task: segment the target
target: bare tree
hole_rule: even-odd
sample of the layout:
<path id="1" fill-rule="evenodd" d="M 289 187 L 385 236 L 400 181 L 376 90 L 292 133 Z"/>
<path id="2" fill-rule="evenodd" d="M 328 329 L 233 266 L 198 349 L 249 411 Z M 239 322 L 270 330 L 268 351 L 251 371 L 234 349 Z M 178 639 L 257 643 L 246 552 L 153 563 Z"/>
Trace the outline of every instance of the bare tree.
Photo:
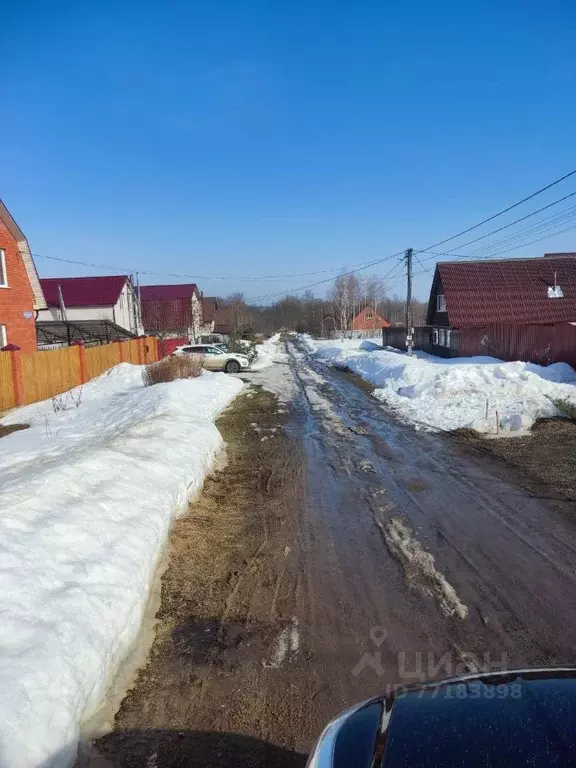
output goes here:
<path id="1" fill-rule="evenodd" d="M 331 312 L 335 325 L 336 330 L 344 337 L 350 334 L 352 327 L 352 323 L 354 318 L 359 311 L 361 296 L 361 291 L 358 278 L 352 274 L 342 274 L 336 278 L 333 285 L 328 294 L 328 299 L 331 306 Z"/>

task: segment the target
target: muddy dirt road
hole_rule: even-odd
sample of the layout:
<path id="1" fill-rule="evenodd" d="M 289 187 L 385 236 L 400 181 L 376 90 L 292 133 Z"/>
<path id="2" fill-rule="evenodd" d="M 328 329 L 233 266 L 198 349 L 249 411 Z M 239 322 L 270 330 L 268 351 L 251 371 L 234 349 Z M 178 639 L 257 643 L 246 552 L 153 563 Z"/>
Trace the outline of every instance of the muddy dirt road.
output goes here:
<path id="1" fill-rule="evenodd" d="M 209 481 L 202 498 L 174 528 L 172 566 L 165 577 L 158 635 L 150 661 L 116 718 L 116 730 L 96 745 L 109 764 L 122 766 L 247 765 L 300 766 L 324 723 L 342 708 L 394 685 L 484 668 L 575 663 L 574 636 L 576 629 L 576 526 L 565 511 L 507 481 L 502 467 L 489 459 L 473 459 L 451 441 L 398 424 L 355 378 L 317 362 L 291 344 L 286 363 L 252 376 L 253 382 L 293 397 L 285 408 L 271 394 L 256 388 L 241 396 L 219 425 L 229 445 L 228 469 Z"/>

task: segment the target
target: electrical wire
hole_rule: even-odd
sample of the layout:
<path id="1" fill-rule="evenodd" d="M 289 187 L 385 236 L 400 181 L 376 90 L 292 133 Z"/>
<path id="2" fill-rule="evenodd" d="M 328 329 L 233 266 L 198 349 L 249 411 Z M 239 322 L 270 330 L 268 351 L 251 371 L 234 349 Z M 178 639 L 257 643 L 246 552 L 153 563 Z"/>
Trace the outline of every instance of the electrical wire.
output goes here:
<path id="1" fill-rule="evenodd" d="M 133 268 L 126 268 L 114 266 L 90 263 L 82 261 L 50 256 L 34 253 L 33 257 L 71 264 L 129 274 L 137 272 L 142 275 L 159 276 L 201 280 L 238 280 L 257 281 L 276 280 L 330 273 L 353 267 L 361 268 L 368 267 L 377 262 L 361 262 L 349 265 L 333 267 L 316 271 L 286 274 L 282 275 L 242 276 L 217 276 L 195 275 L 166 272 L 158 272 Z"/>
<path id="2" fill-rule="evenodd" d="M 552 182 L 526 197 L 505 208 L 460 232 L 443 240 L 418 250 L 419 253 L 429 251 L 455 239 L 477 228 L 510 211 L 524 203 L 530 200 L 568 178 L 576 174 L 576 168 L 568 173 Z"/>
<path id="3" fill-rule="evenodd" d="M 506 245 L 512 245 L 543 232 L 552 230 L 572 220 L 576 217 L 576 206 L 572 206 L 564 210 L 530 225 L 521 228 L 517 231 L 502 238 L 496 240 L 479 248 L 467 251 L 467 255 L 485 254 L 487 251 L 494 250 Z"/>
<path id="4" fill-rule="evenodd" d="M 356 273 L 372 266 L 375 266 L 398 256 L 403 252 L 401 251 L 394 254 L 384 257 L 359 268 L 340 273 L 337 277 L 345 276 Z M 307 284 L 291 290 L 289 293 L 298 293 L 303 290 L 321 285 L 331 281 L 335 278 L 332 277 L 312 283 Z M 286 295 L 287 291 L 285 290 L 262 295 L 251 298 L 250 301 L 259 301 L 268 299 L 280 295 Z"/>
<path id="5" fill-rule="evenodd" d="M 438 252 L 433 253 L 435 257 L 450 256 L 455 259 L 482 258 L 496 258 L 502 254 L 546 240 L 572 230 L 575 226 L 556 228 L 560 225 L 564 225 L 576 219 L 576 205 L 529 227 L 522 228 L 519 232 L 494 242 L 485 247 L 463 254 L 455 254 L 451 252 L 442 253 Z M 504 244 L 511 247 L 503 248 Z"/>
<path id="6" fill-rule="evenodd" d="M 548 209 L 572 197 L 576 196 L 576 192 L 572 192 L 567 195 L 540 208 L 514 221 L 496 229 L 491 232 L 487 233 L 446 251 L 447 254 L 465 247 L 469 245 L 480 241 L 492 235 L 509 228 L 516 224 L 528 219 L 547 209 Z"/>
<path id="7" fill-rule="evenodd" d="M 36 257 L 55 261 L 124 273 L 138 272 L 138 274 L 199 280 L 234 280 L 259 281 L 288 279 L 294 277 L 333 273 L 342 268 L 336 267 L 305 273 L 295 273 L 283 275 L 248 276 L 218 276 L 192 275 L 169 272 L 160 272 L 138 269 L 122 269 L 108 265 L 101 265 L 58 257 L 46 256 L 39 254 L 32 254 Z M 415 255 L 427 252 L 478 228 L 530 200 L 572 176 L 576 173 L 575 169 L 509 206 L 473 225 L 443 240 L 415 251 Z M 484 239 L 496 233 L 512 226 L 576 194 L 572 193 L 563 198 L 508 224 L 471 241 L 465 245 Z M 350 265 L 355 268 L 339 273 L 346 276 L 380 264 L 398 256 L 402 251 L 376 260 Z M 333 276 L 325 279 L 306 284 L 293 290 L 294 293 L 333 281 Z M 287 292 L 284 290 L 255 297 L 251 301 L 263 300 L 287 293 Z M 435 257 L 435 253 L 430 258 L 418 261 L 423 267 L 423 261 L 428 261 Z M 457 249 L 450 249 L 447 254 Z M 388 273 L 381 280 L 386 279 Z"/>

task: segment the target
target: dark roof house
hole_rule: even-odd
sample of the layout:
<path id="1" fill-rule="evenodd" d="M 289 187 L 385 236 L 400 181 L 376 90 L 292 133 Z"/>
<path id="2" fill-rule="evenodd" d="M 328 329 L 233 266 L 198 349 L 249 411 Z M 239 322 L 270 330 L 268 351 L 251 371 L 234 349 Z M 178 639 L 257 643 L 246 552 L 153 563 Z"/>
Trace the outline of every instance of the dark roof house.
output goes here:
<path id="1" fill-rule="evenodd" d="M 542 258 L 446 262 L 437 264 L 430 295 L 427 317 L 428 328 L 416 329 L 417 347 L 441 356 L 464 356 L 487 355 L 501 359 L 530 361 L 543 365 L 560 361 L 576 365 L 576 258 L 570 254 L 548 254 Z"/>
<path id="2" fill-rule="evenodd" d="M 430 295 L 427 317 L 427 325 L 457 328 L 475 328 L 497 323 L 507 323 L 519 325 L 576 322 L 576 259 L 572 256 L 563 255 L 548 255 L 543 258 L 472 261 L 442 262 L 437 264 Z"/>

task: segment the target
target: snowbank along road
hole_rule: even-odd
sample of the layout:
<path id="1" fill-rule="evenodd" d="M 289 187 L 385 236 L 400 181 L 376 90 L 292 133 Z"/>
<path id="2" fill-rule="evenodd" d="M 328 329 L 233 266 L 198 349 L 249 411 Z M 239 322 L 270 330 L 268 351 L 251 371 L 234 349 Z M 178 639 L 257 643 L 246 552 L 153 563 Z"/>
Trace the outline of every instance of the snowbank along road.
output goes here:
<path id="1" fill-rule="evenodd" d="M 573 634 L 576 627 L 576 529 L 568 514 L 507 481 L 502 467 L 488 460 L 473 461 L 447 438 L 417 431 L 393 418 L 358 379 L 321 362 L 303 348 L 289 342 L 285 362 L 253 375 L 253 381 L 292 400 L 285 426 L 287 436 L 303 455 L 302 493 L 297 504 L 288 506 L 290 518 L 271 526 L 260 508 L 266 535 L 243 573 L 251 615 L 274 617 L 274 631 L 260 631 L 255 621 L 238 630 L 244 640 L 224 649 L 218 621 L 213 632 L 218 664 L 185 694 L 186 714 L 171 720 L 183 745 L 193 729 L 201 734 L 190 746 L 212 765 L 242 764 L 299 766 L 326 721 L 344 707 L 394 685 L 447 676 L 469 670 L 534 665 L 573 664 Z M 152 662 L 148 694 L 118 717 L 117 728 L 134 729 L 142 752 L 130 758 L 129 741 L 115 754 L 115 735 L 102 743 L 114 765 L 134 765 L 153 754 L 158 766 L 181 765 L 182 755 L 166 733 L 145 750 L 147 732 L 167 725 L 151 717 L 163 674 Z M 237 608 L 244 588 L 233 575 L 224 613 L 229 618 Z M 204 656 L 210 643 L 207 632 L 201 644 Z"/>

